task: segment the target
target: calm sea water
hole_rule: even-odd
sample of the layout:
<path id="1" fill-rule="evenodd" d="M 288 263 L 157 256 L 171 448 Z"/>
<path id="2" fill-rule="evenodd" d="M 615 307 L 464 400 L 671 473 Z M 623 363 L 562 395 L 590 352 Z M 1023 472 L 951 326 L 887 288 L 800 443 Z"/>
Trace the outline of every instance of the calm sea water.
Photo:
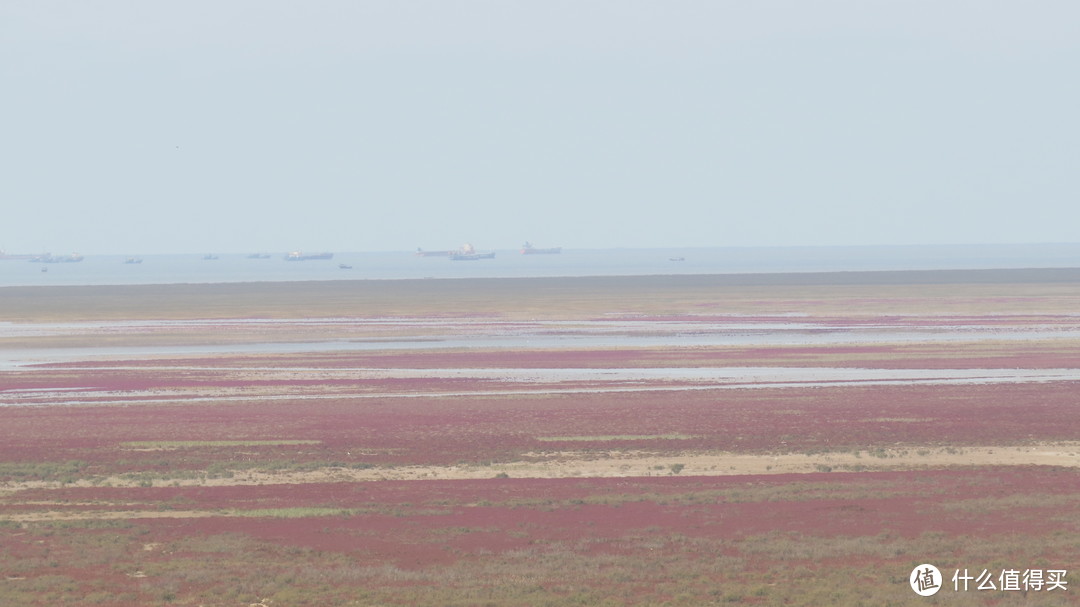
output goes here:
<path id="1" fill-rule="evenodd" d="M 284 261 L 284 253 L 275 253 L 268 259 L 253 259 L 244 254 L 220 254 L 216 260 L 204 260 L 202 255 L 145 255 L 141 264 L 127 264 L 121 255 L 87 255 L 82 262 L 45 264 L 13 260 L 0 260 L 0 286 L 61 285 L 100 285 L 325 280 L 492 277 L 608 276 L 628 275 L 758 273 L 881 270 L 975 269 L 1041 267 L 1080 267 L 1080 244 L 1018 245 L 892 246 L 655 249 L 567 249 L 556 255 L 522 255 L 516 250 L 498 250 L 495 259 L 456 261 L 440 257 L 419 257 L 411 252 L 336 252 L 332 260 Z"/>

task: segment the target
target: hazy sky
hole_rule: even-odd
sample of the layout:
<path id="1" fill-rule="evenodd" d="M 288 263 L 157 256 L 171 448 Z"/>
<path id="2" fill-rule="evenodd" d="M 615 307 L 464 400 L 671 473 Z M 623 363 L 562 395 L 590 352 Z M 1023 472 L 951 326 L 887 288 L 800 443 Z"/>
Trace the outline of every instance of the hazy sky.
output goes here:
<path id="1" fill-rule="evenodd" d="M 1062 1 L 842 0 L 420 0 L 0 1 L 0 6 L 0 247 L 14 252 L 120 253 L 398 250 L 450 248 L 469 241 L 481 249 L 516 247 L 528 239 L 539 246 L 614 247 L 1080 242 L 1080 2 Z"/>

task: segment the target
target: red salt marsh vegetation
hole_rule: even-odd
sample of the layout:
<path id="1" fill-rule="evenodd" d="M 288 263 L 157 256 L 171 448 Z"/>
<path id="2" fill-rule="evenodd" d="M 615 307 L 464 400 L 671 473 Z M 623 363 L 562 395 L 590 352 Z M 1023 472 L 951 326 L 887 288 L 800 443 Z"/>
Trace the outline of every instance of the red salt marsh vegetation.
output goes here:
<path id="1" fill-rule="evenodd" d="M 1080 434 L 1076 386 L 1070 382 L 1003 385 L 821 387 L 810 389 L 701 390 L 665 393 L 644 388 L 614 393 L 483 395 L 451 396 L 258 400 L 257 396 L 226 403 L 182 403 L 183 395 L 170 397 L 175 402 L 129 406 L 37 406 L 5 410 L 0 435 L 0 458 L 9 468 L 41 461 L 83 461 L 84 473 L 103 478 L 120 473 L 154 472 L 164 481 L 195 476 L 214 465 L 236 469 L 278 466 L 304 468 L 332 462 L 345 466 L 444 466 L 472 462 L 505 463 L 558 459 L 567 451 L 591 457 L 617 452 L 700 454 L 731 452 L 767 455 L 987 446 L 1020 447 L 1077 440 Z"/>
<path id="2" fill-rule="evenodd" d="M 1078 589 L 953 591 L 954 570 L 1076 570 L 1080 548 L 1080 393 L 1075 382 L 1080 284 L 1043 272 L 998 274 L 879 276 L 860 285 L 852 276 L 755 280 L 647 277 L 593 281 L 404 281 L 388 284 L 125 287 L 122 295 L 102 289 L 0 289 L 3 309 L 0 344 L 10 364 L 0 369 L 0 567 L 0 605 L 688 605 L 907 605 L 916 600 L 962 605 L 1078 605 Z M 946 573 L 946 588 L 934 599 L 918 599 L 907 583 L 912 567 L 930 561 Z M 127 317 L 185 323 L 122 323 Z"/>
<path id="3" fill-rule="evenodd" d="M 35 520 L 17 510 L 4 513 L 9 522 L 0 531 L 8 550 L 6 596 L 19 604 L 82 603 L 89 597 L 99 604 L 459 604 L 901 604 L 909 602 L 906 574 L 930 555 L 941 568 L 1054 568 L 1075 558 L 1079 498 L 1074 470 L 1012 467 L 955 470 L 707 478 L 672 476 L 643 479 L 491 479 L 471 481 L 395 481 L 289 486 L 31 490 L 25 498 L 54 505 L 55 517 Z M 983 592 L 950 596 L 961 605 L 1023 601 L 1016 595 Z M 1041 594 L 1039 604 L 1076 604 L 1068 590 Z"/>

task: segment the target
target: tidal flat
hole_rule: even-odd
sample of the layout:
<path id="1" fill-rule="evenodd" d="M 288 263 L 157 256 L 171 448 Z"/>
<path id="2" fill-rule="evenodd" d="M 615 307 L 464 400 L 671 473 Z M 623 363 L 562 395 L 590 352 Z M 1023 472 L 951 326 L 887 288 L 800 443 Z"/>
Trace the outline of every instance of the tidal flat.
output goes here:
<path id="1" fill-rule="evenodd" d="M 1080 539 L 1080 274 L 1067 269 L 758 275 L 359 281 L 98 287 L 11 287 L 0 295 L 0 605 L 179 605 L 902 605 L 917 599 L 907 580 L 915 565 L 934 563 L 946 576 L 939 598 L 956 605 L 1080 605 L 1080 588 L 975 590 L 952 587 L 953 571 L 1006 572 L 1077 570 Z"/>

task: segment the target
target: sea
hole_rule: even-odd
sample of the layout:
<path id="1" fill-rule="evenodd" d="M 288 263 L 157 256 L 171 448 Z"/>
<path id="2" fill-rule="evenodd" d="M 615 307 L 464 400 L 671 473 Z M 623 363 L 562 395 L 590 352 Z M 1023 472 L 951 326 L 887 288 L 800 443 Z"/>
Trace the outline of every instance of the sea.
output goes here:
<path id="1" fill-rule="evenodd" d="M 802 247 L 760 247 L 565 249 L 559 254 L 522 255 L 519 250 L 495 250 L 495 258 L 457 261 L 444 257 L 422 257 L 411 251 L 387 252 L 335 252 L 331 260 L 287 261 L 285 252 L 269 253 L 269 257 L 253 258 L 251 253 L 221 254 L 176 254 L 142 255 L 140 263 L 126 263 L 131 255 L 85 255 L 80 262 L 46 263 L 0 259 L 0 286 L 99 285 L 305 281 L 384 279 L 619 276 L 656 275 L 729 274 L 902 270 L 1055 268 L 1080 267 L 1080 243 L 1049 244 Z"/>

